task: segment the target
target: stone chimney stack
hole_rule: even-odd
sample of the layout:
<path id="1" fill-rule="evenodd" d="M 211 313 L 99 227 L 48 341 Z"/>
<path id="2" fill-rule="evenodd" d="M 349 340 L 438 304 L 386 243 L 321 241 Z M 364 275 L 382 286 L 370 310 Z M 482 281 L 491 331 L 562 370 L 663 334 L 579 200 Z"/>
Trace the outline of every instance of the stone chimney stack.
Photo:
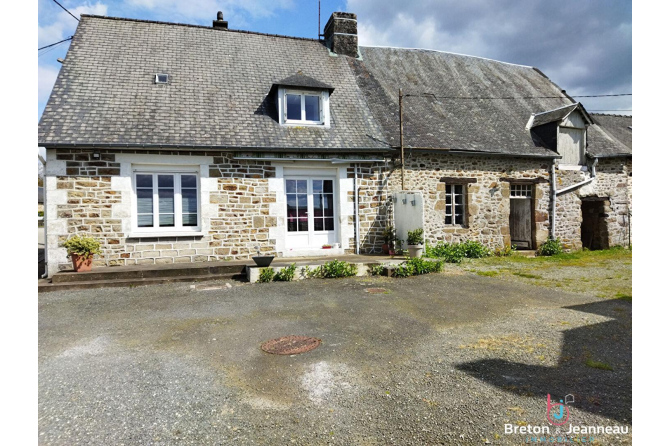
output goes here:
<path id="1" fill-rule="evenodd" d="M 223 20 L 223 15 L 222 11 L 218 11 L 217 16 L 217 20 L 213 20 L 213 28 L 216 29 L 228 29 L 228 22 Z"/>
<path id="2" fill-rule="evenodd" d="M 357 14 L 342 12 L 334 12 L 329 19 L 324 29 L 324 36 L 326 44 L 331 51 L 337 54 L 352 57 L 358 57 Z"/>

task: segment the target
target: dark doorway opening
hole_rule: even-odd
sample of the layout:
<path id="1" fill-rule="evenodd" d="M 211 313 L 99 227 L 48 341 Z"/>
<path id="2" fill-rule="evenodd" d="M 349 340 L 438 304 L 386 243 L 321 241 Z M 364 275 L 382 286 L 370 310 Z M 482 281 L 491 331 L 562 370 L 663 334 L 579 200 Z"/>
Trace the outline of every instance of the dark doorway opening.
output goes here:
<path id="1" fill-rule="evenodd" d="M 607 222 L 607 214 L 604 207 L 606 203 L 604 199 L 583 199 L 582 204 L 582 214 L 581 235 L 582 247 L 591 250 L 609 249 L 609 244 Z"/>

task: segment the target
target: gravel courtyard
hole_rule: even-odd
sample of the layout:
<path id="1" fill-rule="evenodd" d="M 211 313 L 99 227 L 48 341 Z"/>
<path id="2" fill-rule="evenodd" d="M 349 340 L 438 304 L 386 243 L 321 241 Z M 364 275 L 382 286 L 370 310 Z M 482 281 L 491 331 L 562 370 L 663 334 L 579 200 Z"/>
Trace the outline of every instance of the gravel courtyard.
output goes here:
<path id="1" fill-rule="evenodd" d="M 579 294 L 452 269 L 443 273 L 404 279 L 376 278 L 338 279 L 266 284 L 208 283 L 192 288 L 188 283 L 133 288 L 47 293 L 39 295 L 39 440 L 41 444 L 298 444 L 302 445 L 509 444 L 524 444 L 530 436 L 505 433 L 505 426 L 547 426 L 547 393 L 555 400 L 573 394 L 569 424 L 584 426 L 631 426 L 631 300 Z M 270 355 L 259 349 L 262 341 L 290 334 L 319 337 L 323 344 L 313 351 L 293 356 Z M 631 435 L 590 434 L 590 444 L 631 444 Z M 371 288 L 384 288 L 380 293 L 367 292 Z"/>

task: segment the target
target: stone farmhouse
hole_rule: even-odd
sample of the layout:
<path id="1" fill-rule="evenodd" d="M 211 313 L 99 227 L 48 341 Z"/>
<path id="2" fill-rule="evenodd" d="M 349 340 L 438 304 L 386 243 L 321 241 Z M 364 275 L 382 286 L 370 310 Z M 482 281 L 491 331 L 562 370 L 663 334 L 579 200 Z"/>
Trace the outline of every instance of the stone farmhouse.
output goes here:
<path id="1" fill-rule="evenodd" d="M 330 17 L 321 40 L 232 30 L 220 15 L 211 27 L 83 15 L 39 124 L 39 145 L 46 148 L 46 198 L 47 258 L 49 275 L 71 267 L 61 243 L 74 234 L 92 235 L 103 243 L 103 253 L 94 264 L 106 266 L 248 259 L 258 251 L 281 257 L 381 252 L 384 228 L 401 212 L 398 197 L 419 197 L 423 209 L 416 211 L 427 242 L 478 240 L 493 248 L 514 244 L 520 249 L 535 249 L 550 237 L 560 238 L 569 248 L 599 248 L 629 244 L 632 208 L 632 118 L 591 114 L 536 68 L 432 50 L 358 46 L 356 14 L 337 12 Z"/>

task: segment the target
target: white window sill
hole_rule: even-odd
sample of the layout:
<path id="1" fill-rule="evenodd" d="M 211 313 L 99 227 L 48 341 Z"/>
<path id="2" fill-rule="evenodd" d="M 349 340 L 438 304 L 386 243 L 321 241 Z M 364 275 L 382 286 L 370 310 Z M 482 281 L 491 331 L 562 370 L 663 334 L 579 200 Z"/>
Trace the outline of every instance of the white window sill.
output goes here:
<path id="1" fill-rule="evenodd" d="M 579 165 L 558 164 L 558 169 L 561 170 L 565 170 L 580 171 L 578 170 L 584 171 L 588 171 L 588 170 L 587 166 Z"/>
<path id="2" fill-rule="evenodd" d="M 132 232 L 127 235 L 127 238 L 146 238 L 169 237 L 200 237 L 205 235 L 205 232 L 201 231 L 174 231 L 170 232 L 164 231 L 166 232 Z"/>
<path id="3" fill-rule="evenodd" d="M 307 121 L 285 121 L 281 124 L 284 126 L 293 127 L 303 126 L 304 127 L 328 127 L 323 122 Z"/>

